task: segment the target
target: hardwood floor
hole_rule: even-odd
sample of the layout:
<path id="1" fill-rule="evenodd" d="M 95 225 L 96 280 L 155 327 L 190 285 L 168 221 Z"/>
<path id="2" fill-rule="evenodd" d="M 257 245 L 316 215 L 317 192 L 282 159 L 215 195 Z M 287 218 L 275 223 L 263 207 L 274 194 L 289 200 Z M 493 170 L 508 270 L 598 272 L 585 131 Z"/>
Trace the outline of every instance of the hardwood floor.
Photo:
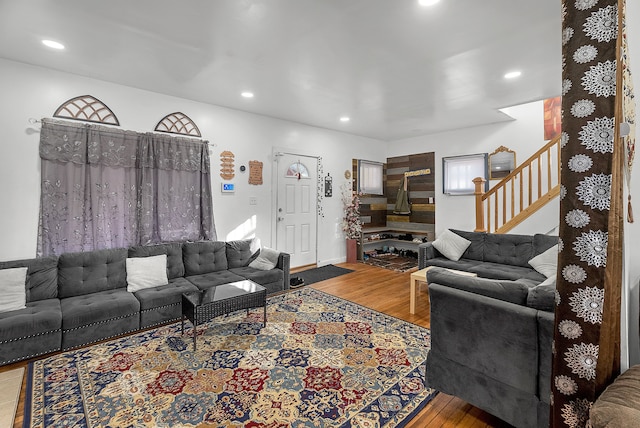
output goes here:
<path id="1" fill-rule="evenodd" d="M 314 288 L 387 314 L 428 328 L 430 324 L 427 290 L 425 286 L 420 287 L 416 314 L 409 314 L 409 281 L 410 273 L 400 273 L 360 263 L 350 264 L 344 263 L 337 266 L 353 269 L 355 272 L 310 285 Z M 479 409 L 455 397 L 440 393 L 408 423 L 407 428 L 463 427 L 468 428 L 490 427 L 505 428 L 509 425 Z M 25 377 L 15 420 L 14 428 L 22 428 L 26 383 Z M 19 367 L 26 367 L 28 362 L 22 362 L 0 367 L 0 372 Z"/>

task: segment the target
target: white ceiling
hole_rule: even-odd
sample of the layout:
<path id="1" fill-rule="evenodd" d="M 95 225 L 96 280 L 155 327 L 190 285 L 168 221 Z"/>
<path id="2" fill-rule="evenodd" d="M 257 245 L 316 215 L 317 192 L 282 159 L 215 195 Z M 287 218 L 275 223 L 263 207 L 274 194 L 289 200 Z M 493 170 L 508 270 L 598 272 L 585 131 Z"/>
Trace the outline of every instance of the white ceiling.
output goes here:
<path id="1" fill-rule="evenodd" d="M 0 57 L 175 96 L 388 141 L 510 119 L 497 109 L 559 95 L 561 86 L 561 0 L 444 0 L 432 7 L 421 7 L 416 0 L 110 0 L 106 1 L 72 0 L 0 0 Z M 65 51 L 53 51 L 39 42 L 46 37 L 66 44 Z M 502 75 L 511 70 L 522 70 L 521 78 L 506 81 Z M 248 89 L 256 94 L 253 99 L 242 98 L 239 93 Z M 338 120 L 344 114 L 352 119 L 346 124 Z"/>

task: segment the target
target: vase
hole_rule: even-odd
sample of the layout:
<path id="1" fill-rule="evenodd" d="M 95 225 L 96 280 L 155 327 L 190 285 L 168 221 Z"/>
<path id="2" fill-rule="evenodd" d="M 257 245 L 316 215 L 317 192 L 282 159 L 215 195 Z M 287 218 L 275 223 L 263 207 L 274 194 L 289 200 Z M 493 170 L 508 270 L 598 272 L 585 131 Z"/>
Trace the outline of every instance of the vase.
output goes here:
<path id="1" fill-rule="evenodd" d="M 346 239 L 346 245 L 347 263 L 356 263 L 357 261 L 357 241 L 358 240 L 350 238 Z"/>

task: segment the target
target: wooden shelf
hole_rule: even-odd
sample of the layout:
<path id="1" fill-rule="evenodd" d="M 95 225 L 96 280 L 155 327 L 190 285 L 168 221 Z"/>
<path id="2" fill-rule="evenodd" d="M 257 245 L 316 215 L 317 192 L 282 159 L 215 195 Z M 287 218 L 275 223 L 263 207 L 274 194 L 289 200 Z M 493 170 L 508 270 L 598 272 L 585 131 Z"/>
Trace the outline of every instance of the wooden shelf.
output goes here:
<path id="1" fill-rule="evenodd" d="M 396 228 L 382 227 L 373 227 L 369 228 L 363 228 L 358 244 L 358 260 L 364 260 L 364 253 L 367 248 L 371 249 L 379 247 L 381 249 L 384 245 L 391 246 L 412 250 L 417 252 L 417 246 L 423 242 L 415 242 L 407 240 L 403 240 L 396 237 L 376 239 L 368 239 L 371 235 L 380 234 L 389 234 L 393 235 L 408 234 L 422 238 L 427 236 L 427 232 L 422 232 L 414 230 Z"/>

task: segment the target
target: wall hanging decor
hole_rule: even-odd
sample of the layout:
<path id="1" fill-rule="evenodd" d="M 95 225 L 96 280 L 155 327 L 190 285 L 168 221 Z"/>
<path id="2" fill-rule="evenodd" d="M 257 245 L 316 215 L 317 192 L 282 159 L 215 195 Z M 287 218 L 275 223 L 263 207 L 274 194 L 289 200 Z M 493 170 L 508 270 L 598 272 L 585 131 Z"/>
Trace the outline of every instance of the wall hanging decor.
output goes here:
<path id="1" fill-rule="evenodd" d="M 328 172 L 326 176 L 324 179 L 324 196 L 327 197 L 332 197 L 332 178 Z"/>
<path id="2" fill-rule="evenodd" d="M 249 161 L 249 177 L 248 182 L 252 185 L 262 185 L 263 183 L 262 173 L 263 169 L 263 162 L 257 161 Z"/>
<path id="3" fill-rule="evenodd" d="M 562 97 L 558 96 L 559 97 L 549 98 L 544 100 L 543 103 L 544 127 L 544 140 L 550 140 L 561 134 L 561 119 Z"/>
<path id="4" fill-rule="evenodd" d="M 201 134 L 197 126 L 186 114 L 179 112 L 175 112 L 166 116 L 158 122 L 154 130 L 156 131 L 188 136 L 201 137 Z"/>
<path id="5" fill-rule="evenodd" d="M 53 115 L 54 117 L 68 119 L 119 126 L 119 122 L 117 118 L 110 108 L 105 105 L 102 101 L 90 95 L 83 95 L 67 100 L 57 108 Z"/>
<path id="6" fill-rule="evenodd" d="M 220 175 L 224 180 L 229 180 L 233 179 L 235 175 L 234 172 L 234 154 L 229 151 L 224 151 L 220 153 L 221 162 Z"/>
<path id="7" fill-rule="evenodd" d="M 322 188 L 325 181 L 319 179 L 317 182 L 317 213 L 319 217 L 324 217 L 323 202 L 324 197 L 324 193 Z M 317 165 L 318 177 L 322 177 L 324 172 L 323 165 L 322 157 L 317 157 Z"/>

